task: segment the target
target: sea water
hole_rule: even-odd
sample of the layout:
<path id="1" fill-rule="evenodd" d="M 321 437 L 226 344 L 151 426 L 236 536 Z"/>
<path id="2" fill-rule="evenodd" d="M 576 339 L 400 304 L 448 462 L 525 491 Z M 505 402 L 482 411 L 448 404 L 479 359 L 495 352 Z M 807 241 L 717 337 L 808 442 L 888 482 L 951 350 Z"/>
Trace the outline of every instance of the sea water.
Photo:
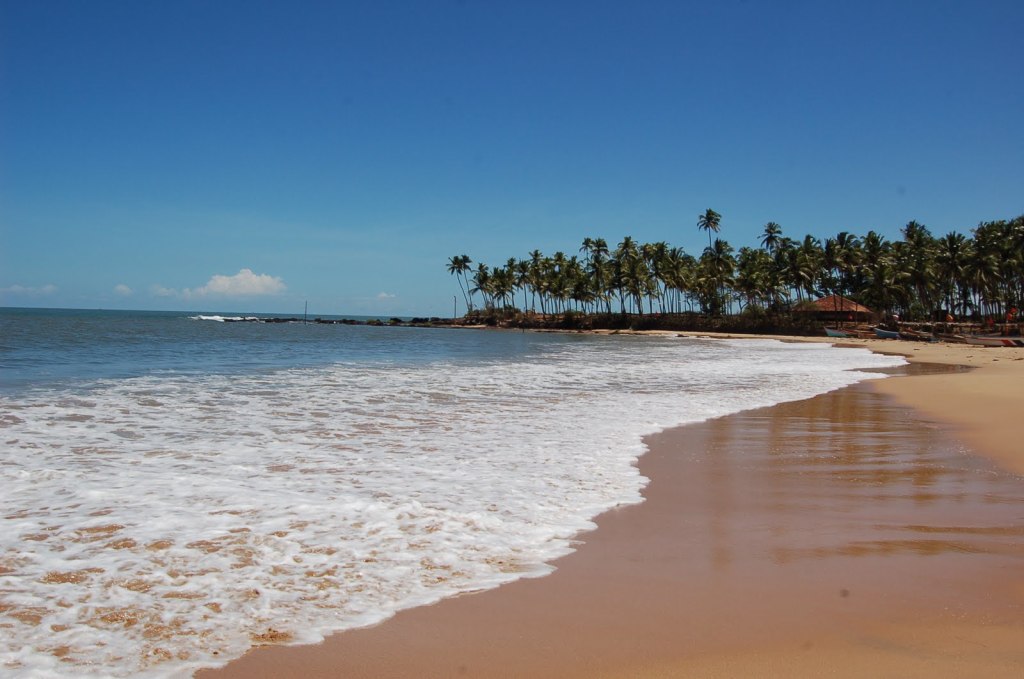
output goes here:
<path id="1" fill-rule="evenodd" d="M 763 340 L 726 341 L 666 336 L 604 336 L 422 328 L 215 322 L 227 314 L 6 310 L 0 310 L 0 670 L 5 676 L 186 676 L 198 667 L 220 665 L 255 644 L 316 642 L 330 632 L 372 624 L 408 607 L 552 571 L 551 561 L 570 552 L 598 513 L 640 500 L 645 481 L 635 466 L 645 434 L 734 412 L 812 396 L 881 374 L 864 370 L 899 365 L 903 360 L 854 349 Z"/>

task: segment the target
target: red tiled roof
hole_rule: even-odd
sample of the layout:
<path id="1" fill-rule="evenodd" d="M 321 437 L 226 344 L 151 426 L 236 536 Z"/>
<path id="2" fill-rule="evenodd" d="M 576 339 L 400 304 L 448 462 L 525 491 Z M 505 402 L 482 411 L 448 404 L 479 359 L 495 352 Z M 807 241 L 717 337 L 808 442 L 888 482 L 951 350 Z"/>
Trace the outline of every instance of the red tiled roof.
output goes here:
<path id="1" fill-rule="evenodd" d="M 831 295 L 811 302 L 818 312 L 843 312 L 862 313 L 869 314 L 873 313 L 870 309 L 851 300 L 841 296 L 835 295 Z"/>

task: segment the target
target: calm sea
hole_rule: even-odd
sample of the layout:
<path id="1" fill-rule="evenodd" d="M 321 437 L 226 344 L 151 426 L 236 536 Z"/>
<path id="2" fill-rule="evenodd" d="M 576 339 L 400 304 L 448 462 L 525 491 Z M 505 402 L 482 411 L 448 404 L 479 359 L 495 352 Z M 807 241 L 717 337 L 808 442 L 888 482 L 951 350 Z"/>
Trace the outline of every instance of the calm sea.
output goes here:
<path id="1" fill-rule="evenodd" d="M 574 538 L 600 511 L 639 500 L 645 482 L 634 465 L 646 433 L 743 410 L 807 397 L 880 375 L 862 370 L 899 365 L 903 360 L 858 350 L 760 340 L 728 341 L 659 336 L 595 336 L 441 329 L 216 322 L 216 314 L 1 309 L 0 314 L 0 663 L 4 676 L 185 676 L 198 667 L 222 664 L 260 641 L 315 642 L 328 632 L 375 623 L 401 609 L 551 571 L 550 561 L 571 551 Z"/>

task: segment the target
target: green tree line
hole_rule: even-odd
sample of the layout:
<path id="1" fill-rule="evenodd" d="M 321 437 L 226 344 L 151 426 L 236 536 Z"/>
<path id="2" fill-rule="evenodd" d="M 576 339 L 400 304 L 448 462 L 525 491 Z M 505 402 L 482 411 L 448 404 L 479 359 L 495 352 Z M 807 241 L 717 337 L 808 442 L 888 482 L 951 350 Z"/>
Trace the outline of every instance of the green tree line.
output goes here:
<path id="1" fill-rule="evenodd" d="M 697 227 L 708 232 L 708 246 L 696 257 L 666 242 L 640 243 L 627 236 L 612 248 L 604 238 L 585 238 L 577 253 L 546 255 L 536 249 L 522 259 L 510 258 L 502 265 L 475 263 L 466 254 L 449 257 L 447 270 L 457 278 L 467 310 L 527 310 L 547 315 L 570 311 L 591 314 L 670 314 L 694 312 L 710 315 L 725 315 L 757 310 L 783 312 L 808 300 L 835 293 L 854 300 L 878 312 L 898 315 L 909 320 L 928 320 L 940 308 L 962 319 L 1001 316 L 1021 303 L 1024 293 L 1024 217 L 981 223 L 967 235 L 954 231 L 937 238 L 924 225 L 912 220 L 901 229 L 902 240 L 889 240 L 872 230 L 862 237 L 844 231 L 823 240 L 807 234 L 800 241 L 784 235 L 781 225 L 768 221 L 758 245 L 736 248 L 718 236 L 722 216 L 710 209 L 698 216 Z"/>

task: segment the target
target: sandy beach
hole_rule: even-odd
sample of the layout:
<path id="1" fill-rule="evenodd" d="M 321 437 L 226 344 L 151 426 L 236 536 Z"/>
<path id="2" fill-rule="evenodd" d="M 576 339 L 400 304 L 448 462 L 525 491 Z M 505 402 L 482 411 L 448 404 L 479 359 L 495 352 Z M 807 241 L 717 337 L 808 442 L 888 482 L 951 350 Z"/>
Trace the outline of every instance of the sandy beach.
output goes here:
<path id="1" fill-rule="evenodd" d="M 842 341 L 876 351 L 906 354 L 912 362 L 905 376 L 863 383 L 809 400 L 750 411 L 650 436 L 639 468 L 651 481 L 642 504 L 616 509 L 597 518 L 598 529 L 579 537 L 578 551 L 556 562 L 553 574 L 403 612 L 375 627 L 337 634 L 318 646 L 259 648 L 220 670 L 198 673 L 203 677 L 511 677 L 950 676 L 1019 677 L 1024 668 L 1024 459 L 1019 414 L 1024 403 L 1024 349 L 866 340 Z"/>

